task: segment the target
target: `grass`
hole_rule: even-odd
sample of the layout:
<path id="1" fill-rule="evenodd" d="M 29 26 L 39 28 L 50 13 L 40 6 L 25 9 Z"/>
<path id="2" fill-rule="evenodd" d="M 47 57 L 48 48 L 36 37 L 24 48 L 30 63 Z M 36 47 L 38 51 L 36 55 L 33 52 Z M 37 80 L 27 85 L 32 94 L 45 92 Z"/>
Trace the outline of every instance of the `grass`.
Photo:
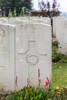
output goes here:
<path id="1" fill-rule="evenodd" d="M 63 86 L 67 87 L 67 56 L 63 55 L 59 53 L 58 52 L 58 42 L 55 40 L 53 40 L 52 47 L 52 63 L 53 61 L 52 70 L 52 87 L 55 88 L 57 86 Z"/>
<path id="2" fill-rule="evenodd" d="M 60 62 L 53 64 L 52 69 L 52 85 L 55 89 L 56 86 L 63 86 L 67 87 L 67 63 L 58 63 Z"/>

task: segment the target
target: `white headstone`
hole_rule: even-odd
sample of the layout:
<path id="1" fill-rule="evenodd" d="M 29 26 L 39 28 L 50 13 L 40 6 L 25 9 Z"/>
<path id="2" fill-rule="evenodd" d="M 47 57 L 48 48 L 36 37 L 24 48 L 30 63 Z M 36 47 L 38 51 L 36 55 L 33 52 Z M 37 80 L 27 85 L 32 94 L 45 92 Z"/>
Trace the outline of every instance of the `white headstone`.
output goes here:
<path id="1" fill-rule="evenodd" d="M 56 23 L 57 25 L 56 19 L 58 18 L 54 17 L 53 18 L 53 35 L 56 36 Z"/>
<path id="2" fill-rule="evenodd" d="M 14 90 L 15 86 L 15 63 L 14 59 L 15 61 L 14 57 L 15 53 L 14 55 L 15 52 L 14 51 L 15 41 L 14 43 L 15 39 L 13 38 L 15 38 L 14 34 L 15 36 L 15 26 L 6 24 L 0 24 L 0 90 L 3 89 L 5 90 L 3 91 Z"/>
<path id="3" fill-rule="evenodd" d="M 41 86 L 42 87 L 44 86 L 44 82 L 48 76 L 49 80 L 51 79 L 51 26 L 48 24 L 43 23 L 45 22 L 41 23 L 36 21 L 37 22 L 35 22 L 31 20 L 26 21 L 28 22 L 24 21 L 20 23 L 19 20 L 17 23 L 19 23 L 16 27 L 17 31 L 16 40 L 16 74 L 18 78 L 18 86 L 20 89 L 24 87 L 25 85 L 26 87 L 27 78 L 31 79 L 30 80 L 30 85 L 33 86 L 38 87 L 38 69 L 40 69 Z M 20 29 L 19 27 L 20 25 Z"/>
<path id="4" fill-rule="evenodd" d="M 63 17 L 54 17 L 53 20 L 53 34 L 56 38 L 57 41 L 60 42 L 61 30 L 61 26 L 60 26 L 63 22 Z"/>
<path id="5" fill-rule="evenodd" d="M 60 37 L 59 48 L 59 52 L 63 54 L 67 55 L 67 17 L 60 19 L 63 21 L 60 21 L 60 28 L 61 26 L 60 33 L 61 34 Z"/>
<path id="6" fill-rule="evenodd" d="M 44 22 L 45 24 L 49 24 L 50 26 L 51 23 L 49 18 L 45 17 L 20 17 L 15 19 L 17 20 L 30 21 L 41 22 L 41 23 Z"/>
<path id="7" fill-rule="evenodd" d="M 14 24 L 13 25 L 3 24 L 0 25 L 0 27 L 1 25 L 4 31 L 0 30 L 1 36 L 2 36 L 6 36 L 4 38 L 6 40 L 6 42 L 3 41 L 3 37 L 0 37 L 0 42 L 2 42 L 1 46 L 5 45 L 5 47 L 0 47 L 0 62 L 0 74 L 1 72 L 0 81 L 0 90 L 2 87 L 6 90 L 14 90 L 16 85 L 15 83 L 16 77 L 17 75 L 18 79 L 17 84 L 18 84 L 18 88 L 21 89 L 25 86 L 27 85 L 27 79 L 31 80 L 30 81 L 30 85 L 33 86 L 38 87 L 38 69 L 40 69 L 40 73 L 41 85 L 42 88 L 44 85 L 44 81 L 46 80 L 47 76 L 50 81 L 51 79 L 51 30 L 50 19 L 45 18 L 47 19 L 41 18 L 40 21 L 38 17 L 37 20 L 34 18 L 27 18 L 23 19 L 23 20 L 19 18 L 8 18 L 8 19 L 7 23 L 12 24 Z M 6 35 L 2 35 L 2 33 L 6 33 Z M 15 26 L 13 26 L 16 25 L 16 29 L 15 31 Z M 3 23 L 2 21 L 1 23 Z M 3 44 L 3 42 L 5 43 Z M 0 28 L 1 30 L 1 27 Z"/>
<path id="8" fill-rule="evenodd" d="M 8 23 L 8 18 L 0 18 L 0 23 Z"/>

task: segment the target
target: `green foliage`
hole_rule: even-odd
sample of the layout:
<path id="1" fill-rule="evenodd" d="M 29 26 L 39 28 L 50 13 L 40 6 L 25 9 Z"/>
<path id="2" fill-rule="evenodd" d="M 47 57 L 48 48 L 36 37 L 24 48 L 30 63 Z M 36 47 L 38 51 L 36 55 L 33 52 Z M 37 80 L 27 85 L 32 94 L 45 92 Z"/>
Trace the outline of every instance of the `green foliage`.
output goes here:
<path id="1" fill-rule="evenodd" d="M 66 88 L 62 88 L 58 90 L 56 90 L 54 91 L 54 95 L 53 100 L 66 100 L 67 98 L 67 89 Z"/>
<path id="2" fill-rule="evenodd" d="M 24 16 L 25 15 L 25 11 L 23 7 L 20 14 L 20 16 Z"/>
<path id="3" fill-rule="evenodd" d="M 58 42 L 56 41 L 52 43 L 52 61 L 54 62 L 58 62 L 67 63 L 67 56 L 64 55 L 58 52 Z"/>
<path id="4" fill-rule="evenodd" d="M 9 11 L 11 11 L 13 16 L 19 16 L 21 11 L 22 7 L 24 7 L 30 10 L 32 9 L 32 0 L 0 0 L 0 6 L 1 10 L 4 10 L 5 14 L 5 16 L 8 16 L 9 15 Z M 16 11 L 16 15 L 15 13 Z M 15 11 L 15 12 L 14 13 L 14 11 Z"/>
<path id="5" fill-rule="evenodd" d="M 59 48 L 58 47 L 58 43 L 59 45 L 58 41 L 55 40 L 55 42 L 52 42 L 52 46 L 55 47 Z"/>
<path id="6" fill-rule="evenodd" d="M 62 54 L 61 60 L 58 62 L 63 63 L 67 63 L 67 56 L 63 55 Z"/>
<path id="7" fill-rule="evenodd" d="M 12 12 L 9 12 L 8 18 L 9 17 L 16 17 L 16 10 L 14 10 L 14 14 L 12 16 Z"/>
<path id="8" fill-rule="evenodd" d="M 52 89 L 47 87 L 45 88 L 40 88 L 36 89 L 31 87 L 27 88 L 28 87 L 24 87 L 23 89 L 17 92 L 16 91 L 11 93 L 9 96 L 7 96 L 6 100 L 66 100 L 67 98 L 67 89 L 65 88 L 63 88 L 56 90 L 57 89 L 53 90 Z"/>
<path id="9" fill-rule="evenodd" d="M 31 4 L 32 6 L 31 0 L 0 0 L 0 7 L 25 7 L 29 9 L 31 9 Z"/>
<path id="10" fill-rule="evenodd" d="M 52 60 L 53 62 L 57 62 L 61 60 L 62 58 L 62 54 L 58 53 L 58 50 L 56 46 L 55 45 L 52 49 Z"/>
<path id="11" fill-rule="evenodd" d="M 55 88 L 59 83 L 59 86 L 65 86 L 66 88 L 67 84 L 67 63 L 62 63 L 56 62 L 58 63 L 53 63 L 52 68 L 52 87 Z"/>
<path id="12" fill-rule="evenodd" d="M 32 2 L 31 1 L 33 0 L 24 0 L 24 7 L 26 7 L 26 8 L 31 10 L 32 8 Z"/>
<path id="13" fill-rule="evenodd" d="M 16 10 L 14 10 L 14 17 L 16 17 Z"/>
<path id="14" fill-rule="evenodd" d="M 12 13 L 10 11 L 8 17 L 13 17 Z"/>
<path id="15" fill-rule="evenodd" d="M 44 100 L 44 95 L 41 89 L 37 89 L 37 90 L 34 88 L 30 87 L 30 88 L 25 87 L 20 91 L 16 92 L 12 92 L 7 98 L 7 100 Z"/>

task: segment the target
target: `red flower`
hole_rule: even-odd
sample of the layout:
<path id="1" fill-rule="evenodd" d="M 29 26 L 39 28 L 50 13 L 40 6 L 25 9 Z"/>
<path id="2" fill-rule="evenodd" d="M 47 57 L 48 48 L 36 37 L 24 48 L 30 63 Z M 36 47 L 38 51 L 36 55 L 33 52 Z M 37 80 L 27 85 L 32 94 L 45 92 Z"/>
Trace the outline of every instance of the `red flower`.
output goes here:
<path id="1" fill-rule="evenodd" d="M 44 84 L 45 85 L 49 85 L 51 83 L 49 81 L 45 81 Z"/>
<path id="2" fill-rule="evenodd" d="M 47 76 L 45 83 L 44 81 L 44 85 L 46 85 L 46 86 L 50 84 L 50 82 Z"/>

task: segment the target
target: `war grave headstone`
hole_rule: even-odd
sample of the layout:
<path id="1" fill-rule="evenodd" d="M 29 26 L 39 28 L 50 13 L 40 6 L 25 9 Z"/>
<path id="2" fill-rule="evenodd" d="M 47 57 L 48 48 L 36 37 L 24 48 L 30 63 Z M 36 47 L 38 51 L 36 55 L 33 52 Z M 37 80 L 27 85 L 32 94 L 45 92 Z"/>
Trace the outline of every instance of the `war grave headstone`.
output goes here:
<path id="1" fill-rule="evenodd" d="M 60 33 L 61 33 L 59 46 L 59 52 L 63 54 L 67 55 L 67 18 L 65 18 L 67 17 L 63 18 L 61 23 L 60 24 L 61 29 Z"/>
<path id="2" fill-rule="evenodd" d="M 30 81 L 30 85 L 33 86 L 37 87 L 38 85 L 38 69 L 40 69 L 41 77 L 41 84 L 42 88 L 44 86 L 44 82 L 48 76 L 49 79 L 51 79 L 51 26 L 47 24 L 38 22 L 37 21 L 35 22 L 31 20 L 28 20 L 28 22 L 26 21 L 21 21 L 23 22 L 18 21 L 17 24 L 18 22 L 18 26 L 16 26 L 17 28 L 16 27 L 18 34 L 17 32 L 16 38 L 17 36 L 16 41 L 16 74 L 18 78 L 18 86 L 20 89 L 24 87 L 26 84 L 28 77 Z M 20 24 L 20 28 L 19 30 L 19 26 Z"/>
<path id="3" fill-rule="evenodd" d="M 14 57 L 15 53 L 14 49 L 15 45 L 15 41 L 14 43 L 15 39 L 14 40 L 15 36 L 15 26 L 11 25 L 5 24 L 0 23 L 0 90 L 3 89 L 4 91 L 13 90 L 14 90 L 15 86 L 15 82 L 14 84 L 15 80 L 15 61 Z"/>
<path id="4" fill-rule="evenodd" d="M 7 44 L 8 48 L 6 50 L 7 53 L 2 53 L 4 54 L 0 56 L 2 59 L 1 66 L 3 63 L 5 67 L 7 64 L 7 66 L 6 70 L 1 68 L 3 70 L 0 70 L 2 74 L 0 78 L 1 79 L 2 83 L 4 82 L 4 85 L 2 84 L 1 88 L 4 87 L 4 89 L 8 90 L 12 90 L 15 89 L 16 85 L 15 83 L 16 77 L 17 75 L 18 82 L 17 80 L 18 88 L 21 89 L 27 85 L 27 80 L 29 80 L 31 86 L 39 87 L 38 86 L 38 70 L 40 70 L 41 87 L 44 87 L 44 81 L 46 80 L 47 76 L 50 81 L 51 79 L 51 28 L 50 21 L 40 21 L 39 19 L 37 20 L 34 19 L 34 20 L 27 18 L 23 20 L 15 18 L 9 18 L 7 23 L 12 24 L 14 25 L 7 25 L 9 24 L 3 25 L 3 27 L 6 31 L 7 34 L 8 32 L 8 39 Z M 3 52 L 3 50 L 0 51 Z M 3 59 L 7 58 L 6 59 L 6 60 Z M 1 24 L 2 25 L 3 21 Z M 0 39 L 2 40 L 1 37 Z M 45 20 L 44 18 L 43 20 Z M 4 80 L 3 82 L 2 80 Z"/>

